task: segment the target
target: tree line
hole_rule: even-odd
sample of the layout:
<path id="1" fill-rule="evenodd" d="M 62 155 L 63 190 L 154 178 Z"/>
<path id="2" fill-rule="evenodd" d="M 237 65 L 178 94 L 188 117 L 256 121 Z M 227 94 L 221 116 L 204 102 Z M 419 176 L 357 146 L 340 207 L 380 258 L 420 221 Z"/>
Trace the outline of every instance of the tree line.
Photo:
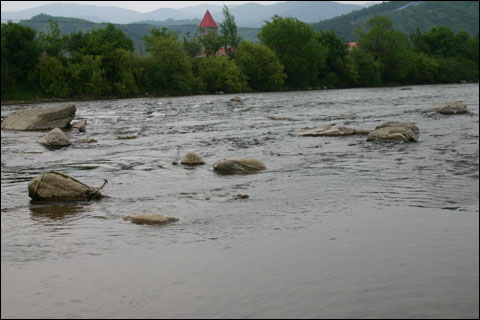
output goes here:
<path id="1" fill-rule="evenodd" d="M 350 51 L 346 43 L 332 32 L 323 31 L 317 32 L 309 25 L 295 18 L 275 16 L 262 27 L 258 35 L 260 44 L 240 39 L 233 15 L 224 7 L 225 20 L 220 24 L 220 34 L 210 33 L 205 36 L 182 36 L 167 29 L 153 29 L 145 39 L 147 54 L 135 54 L 132 40 L 111 23 L 104 28 L 87 32 L 80 31 L 61 36 L 56 22 L 50 22 L 48 31 L 36 33 L 34 29 L 11 22 L 1 24 L 1 86 L 2 100 L 12 100 L 44 97 L 67 98 L 90 98 L 187 95 L 222 92 L 226 93 L 287 90 L 311 88 L 343 88 L 391 85 L 450 83 L 463 81 L 478 82 L 478 33 L 474 38 L 462 31 L 456 34 L 445 26 L 434 27 L 426 32 L 418 31 L 408 35 L 393 29 L 391 19 L 379 15 L 368 20 L 365 30 L 360 30 L 357 46 Z M 222 46 L 228 54 L 223 56 L 214 55 Z"/>

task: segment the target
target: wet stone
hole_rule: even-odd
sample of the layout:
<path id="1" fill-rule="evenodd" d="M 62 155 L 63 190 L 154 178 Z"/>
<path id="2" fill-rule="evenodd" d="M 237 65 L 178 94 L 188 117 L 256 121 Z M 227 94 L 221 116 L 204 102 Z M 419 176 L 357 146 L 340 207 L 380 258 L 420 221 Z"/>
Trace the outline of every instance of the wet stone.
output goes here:
<path id="1" fill-rule="evenodd" d="M 198 155 L 193 152 L 188 152 L 184 157 L 182 161 L 181 160 L 181 164 L 185 165 L 194 166 L 198 165 L 202 165 L 205 163 Z"/>
<path id="2" fill-rule="evenodd" d="M 178 218 L 175 218 L 167 215 L 154 213 L 146 213 L 148 214 L 143 214 L 129 215 L 122 218 L 125 220 L 133 222 L 131 223 L 142 224 L 146 224 L 159 225 L 168 223 L 178 221 Z"/>
<path id="3" fill-rule="evenodd" d="M 264 163 L 258 160 L 250 158 L 237 158 L 235 159 L 229 159 L 219 160 L 214 163 L 213 166 L 214 171 L 224 174 L 239 174 L 254 173 L 267 168 Z"/>

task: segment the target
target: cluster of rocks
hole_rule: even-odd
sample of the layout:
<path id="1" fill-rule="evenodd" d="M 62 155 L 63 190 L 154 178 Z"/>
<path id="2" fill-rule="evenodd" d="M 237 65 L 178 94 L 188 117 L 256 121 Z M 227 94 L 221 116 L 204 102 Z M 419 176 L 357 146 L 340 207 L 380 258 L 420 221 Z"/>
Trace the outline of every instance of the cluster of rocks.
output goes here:
<path id="1" fill-rule="evenodd" d="M 84 118 L 72 124 L 71 123 L 75 116 L 76 108 L 74 104 L 67 104 L 58 107 L 20 111 L 11 114 L 3 120 L 1 126 L 1 130 L 51 130 L 37 142 L 47 147 L 56 148 L 66 147 L 73 144 L 61 129 L 74 128 L 84 133 L 87 122 Z M 102 187 L 97 188 L 89 186 L 64 173 L 56 171 L 50 171 L 31 180 L 28 185 L 29 196 L 35 201 L 60 201 L 101 199 L 107 197 L 100 192 L 107 182 L 106 178 Z M 336 136 L 367 135 L 367 141 L 391 141 L 414 142 L 418 141 L 419 135 L 419 130 L 415 123 L 387 122 L 378 126 L 373 130 L 361 130 L 340 126 L 333 126 L 329 125 L 313 129 L 298 131 L 297 136 Z M 219 160 L 213 163 L 213 170 L 220 174 L 250 174 L 266 169 L 265 164 L 261 161 L 251 158 L 234 158 Z M 177 221 L 179 219 L 162 214 L 151 213 L 147 214 L 128 215 L 123 219 L 140 224 L 162 224 Z M 465 104 L 453 101 L 434 104 L 434 110 L 439 113 L 448 115 L 469 113 Z M 196 166 L 206 164 L 195 152 L 187 152 L 180 164 L 187 166 Z M 119 139 L 135 139 L 136 135 L 124 134 L 117 137 Z M 96 142 L 94 138 L 85 138 L 75 142 L 87 143 Z M 240 103 L 243 102 L 238 96 L 229 101 Z M 270 117 L 274 120 L 293 120 L 289 118 Z M 247 199 L 248 195 L 239 195 L 234 199 Z"/>
<path id="2" fill-rule="evenodd" d="M 297 133 L 300 136 L 348 136 L 356 134 L 363 135 L 367 135 L 367 141 L 391 141 L 414 142 L 418 141 L 419 130 L 414 123 L 391 122 L 387 122 L 378 126 L 373 130 L 359 130 L 341 126 L 336 127 L 332 126 L 326 126 L 314 129 L 304 130 Z"/>

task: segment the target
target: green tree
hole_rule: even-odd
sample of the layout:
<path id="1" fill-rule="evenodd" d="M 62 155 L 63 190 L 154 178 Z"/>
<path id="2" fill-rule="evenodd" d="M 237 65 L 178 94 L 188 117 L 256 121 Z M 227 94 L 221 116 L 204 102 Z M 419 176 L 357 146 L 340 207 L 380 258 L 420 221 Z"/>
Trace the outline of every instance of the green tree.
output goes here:
<path id="1" fill-rule="evenodd" d="M 35 30 L 10 21 L 7 23 L 2 23 L 1 30 L 1 83 L 2 97 L 15 87 L 19 86 L 23 88 L 34 86 L 33 75 L 34 77 L 34 67 L 39 59 L 40 49 L 35 39 Z"/>
<path id="2" fill-rule="evenodd" d="M 381 63 L 382 67 L 382 80 L 385 82 L 400 82 L 405 81 L 408 73 L 408 60 L 410 48 L 407 36 L 400 32 L 393 30 L 392 23 L 389 18 L 382 16 L 376 16 L 367 20 L 367 25 L 370 29 L 368 33 L 362 35 L 358 42 L 358 46 L 361 50 L 365 50 L 373 56 L 375 60 Z"/>
<path id="3" fill-rule="evenodd" d="M 410 62 L 408 78 L 409 82 L 416 84 L 426 84 L 435 83 L 437 79 L 438 75 L 438 71 L 439 65 L 438 61 L 434 58 L 427 55 L 423 53 L 412 52 Z"/>
<path id="4" fill-rule="evenodd" d="M 81 54 L 87 55 L 100 56 L 102 61 L 101 65 L 102 73 L 109 85 L 104 88 L 104 95 L 114 94 L 122 96 L 126 96 L 135 92 L 136 88 L 132 86 L 131 79 L 133 79 L 132 70 L 127 71 L 131 64 L 129 58 L 125 58 L 125 52 L 133 53 L 133 44 L 132 40 L 112 24 L 109 24 L 103 29 L 94 30 L 88 34 L 88 38 L 84 46 L 80 51 Z M 129 65 L 121 65 L 126 62 Z"/>
<path id="5" fill-rule="evenodd" d="M 291 87 L 303 87 L 317 84 L 320 71 L 324 68 L 327 54 L 327 49 L 321 46 L 315 37 L 315 33 L 311 27 L 295 18 L 283 18 L 275 15 L 270 22 L 268 20 L 259 33 L 258 36 L 262 43 L 273 49 L 284 66 L 287 77 L 286 84 Z"/>
<path id="6" fill-rule="evenodd" d="M 111 84 L 113 88 L 114 94 L 121 97 L 131 96 L 137 93 L 138 91 L 134 78 L 133 71 L 133 52 L 120 48 L 116 48 L 112 56 L 112 60 L 114 68 L 116 71 L 115 81 Z"/>
<path id="7" fill-rule="evenodd" d="M 472 39 L 469 34 L 464 31 L 460 31 L 456 36 L 453 31 L 445 26 L 442 25 L 431 28 L 428 32 L 422 33 L 418 29 L 416 33 L 409 35 L 414 47 L 415 52 L 422 52 L 438 58 L 457 57 L 467 57 L 472 47 Z"/>
<path id="8" fill-rule="evenodd" d="M 478 82 L 479 76 L 478 62 L 476 63 L 464 57 L 449 57 L 447 58 L 438 58 L 438 77 L 436 82 L 443 83 L 457 83 L 463 81 L 473 81 Z"/>
<path id="9" fill-rule="evenodd" d="M 151 53 L 152 60 L 150 64 L 152 68 L 149 72 L 149 79 L 151 82 L 150 88 L 153 92 L 171 94 L 187 94 L 192 93 L 194 85 L 194 80 L 193 76 L 191 60 L 183 48 L 179 41 L 169 36 L 165 36 L 152 33 L 151 37 L 146 37 L 147 50 Z"/>
<path id="10" fill-rule="evenodd" d="M 329 87 L 343 87 L 353 84 L 358 76 L 353 69 L 353 62 L 348 54 L 348 49 L 347 51 L 348 44 L 338 38 L 334 32 L 322 31 L 317 34 L 317 41 L 324 47 L 328 49 L 325 66 L 320 72 L 319 78 L 321 79 L 321 85 Z"/>
<path id="11" fill-rule="evenodd" d="M 245 75 L 243 74 L 241 69 L 235 64 L 234 60 L 230 60 L 227 56 L 221 56 L 219 57 L 205 57 L 200 60 L 198 68 L 199 75 L 204 87 L 209 93 L 213 93 L 221 91 L 231 93 L 245 91 L 249 90 Z"/>
<path id="12" fill-rule="evenodd" d="M 106 27 L 102 29 L 94 30 L 89 33 L 88 39 L 82 51 L 83 54 L 102 55 L 107 56 L 116 49 L 124 49 L 128 51 L 133 51 L 133 42 L 124 32 L 117 28 L 113 24 L 109 23 Z"/>
<path id="13" fill-rule="evenodd" d="M 275 54 L 270 48 L 262 44 L 256 44 L 244 40 L 238 47 L 236 61 L 239 66 L 247 78 L 248 83 L 251 88 L 255 90 L 266 91 L 282 89 L 286 76 L 284 72 L 284 68 Z"/>
<path id="14" fill-rule="evenodd" d="M 230 12 L 227 6 L 224 4 L 223 9 L 224 21 L 220 25 L 220 30 L 222 35 L 221 40 L 223 44 L 225 52 L 232 58 L 235 56 L 235 51 L 242 39 L 238 36 L 237 27 L 234 16 Z"/>
<path id="15" fill-rule="evenodd" d="M 202 45 L 198 35 L 191 37 L 189 32 L 187 32 L 185 36 L 183 38 L 183 42 L 182 44 L 185 51 L 186 51 L 189 56 L 193 58 L 199 56 L 202 52 Z"/>
<path id="16" fill-rule="evenodd" d="M 49 20 L 49 25 L 47 28 L 47 33 L 40 32 L 37 40 L 40 45 L 42 51 L 52 57 L 60 57 L 60 56 L 66 48 L 67 36 L 61 37 L 60 30 L 58 26 L 58 22 L 53 20 Z"/>
<path id="17" fill-rule="evenodd" d="M 357 85 L 364 87 L 377 86 L 381 85 L 382 81 L 381 77 L 382 67 L 380 62 L 376 61 L 374 57 L 368 52 L 357 48 L 354 48 L 351 52 L 356 71 L 358 76 L 356 81 Z"/>
<path id="18" fill-rule="evenodd" d="M 90 34 L 91 33 L 83 33 L 82 31 L 78 31 L 70 34 L 66 39 L 66 41 L 65 46 L 67 51 L 71 54 L 74 59 L 78 56 L 84 55 L 82 54 L 92 55 L 92 52 L 89 53 L 87 49 L 87 44 L 89 40 Z"/>
<path id="19" fill-rule="evenodd" d="M 221 46 L 221 42 L 219 37 L 216 33 L 212 32 L 208 32 L 207 34 L 201 36 L 200 39 L 204 52 L 207 57 L 210 56 L 215 56 L 217 52 Z"/>
<path id="20" fill-rule="evenodd" d="M 58 58 L 54 57 L 45 57 L 40 59 L 35 68 L 35 71 L 37 75 L 42 92 L 45 96 L 52 97 L 60 97 L 62 98 L 67 97 L 71 94 L 71 90 L 69 86 L 67 73 L 62 63 Z"/>

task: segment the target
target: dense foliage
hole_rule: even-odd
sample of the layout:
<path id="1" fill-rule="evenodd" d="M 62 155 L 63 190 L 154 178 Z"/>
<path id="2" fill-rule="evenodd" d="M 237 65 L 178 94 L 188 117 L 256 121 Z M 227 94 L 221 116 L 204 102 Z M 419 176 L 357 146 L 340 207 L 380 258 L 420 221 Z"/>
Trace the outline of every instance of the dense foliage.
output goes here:
<path id="1" fill-rule="evenodd" d="M 11 22 L 3 23 L 1 29 L 2 43 L 1 52 L 2 100 L 42 97 L 73 98 L 86 98 L 182 95 L 223 92 L 267 91 L 314 87 L 341 88 L 345 87 L 440 83 L 467 81 L 478 82 L 478 34 L 474 37 L 463 31 L 456 33 L 444 26 L 437 26 L 425 32 L 418 30 L 407 35 L 394 29 L 392 21 L 388 17 L 377 16 L 368 20 L 367 29 L 359 32 L 358 46 L 350 51 L 345 42 L 332 32 L 316 32 L 311 26 L 293 18 L 274 17 L 263 26 L 258 36 L 262 43 L 255 43 L 245 40 L 238 42 L 234 20 L 227 9 L 226 13 L 229 22 L 218 36 L 201 37 L 197 35 L 180 37 L 179 33 L 165 29 L 152 29 L 145 39 L 145 53 L 135 52 L 133 41 L 122 31 L 113 24 L 107 24 L 104 28 L 61 35 L 57 22 L 51 22 L 47 31 L 37 33 L 31 28 Z M 234 44 L 235 50 L 229 56 L 217 56 L 218 48 Z"/>

